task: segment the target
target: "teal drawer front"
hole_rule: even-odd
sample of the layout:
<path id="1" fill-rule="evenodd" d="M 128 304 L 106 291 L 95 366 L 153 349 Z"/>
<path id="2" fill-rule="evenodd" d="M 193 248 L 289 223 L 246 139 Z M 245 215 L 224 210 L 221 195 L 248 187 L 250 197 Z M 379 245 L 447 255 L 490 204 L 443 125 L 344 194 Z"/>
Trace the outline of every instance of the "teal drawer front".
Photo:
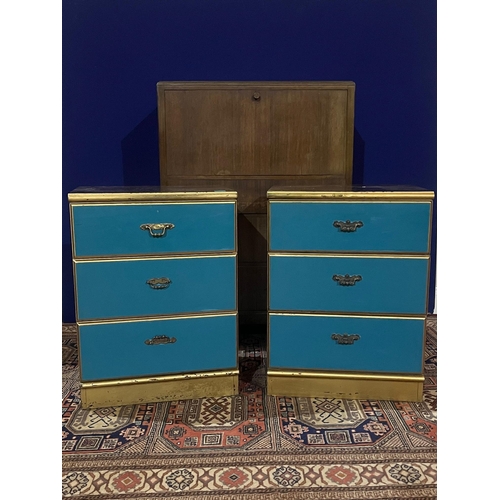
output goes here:
<path id="1" fill-rule="evenodd" d="M 166 203 L 165 204 L 119 205 L 76 205 L 72 207 L 73 213 L 74 251 L 76 257 L 114 255 L 135 255 L 139 254 L 150 255 L 168 253 L 221 251 L 235 251 L 235 203 Z M 174 224 L 173 229 L 166 229 L 162 237 L 163 229 L 140 229 L 143 224 Z"/>
<path id="2" fill-rule="evenodd" d="M 305 256 L 269 256 L 269 310 L 298 311 L 319 311 L 423 314 L 426 314 L 428 262 L 428 258 L 388 258 L 323 256 L 319 257 Z M 342 285 L 344 275 L 361 277 L 361 281 L 355 281 L 353 285 Z M 338 282 L 333 279 L 334 275 L 338 277 Z"/>
<path id="3" fill-rule="evenodd" d="M 274 369 L 289 369 L 382 372 L 391 373 L 421 373 L 423 360 L 424 329 L 425 319 L 400 319 L 311 316 L 274 315 L 270 314 L 270 367 Z M 357 339 L 351 344 L 338 343 L 331 337 L 336 334 L 358 335 Z"/>
<path id="4" fill-rule="evenodd" d="M 162 315 L 193 312 L 228 311 L 236 310 L 236 256 L 234 256 L 124 260 L 83 262 L 76 262 L 77 311 L 79 320 Z M 171 282 L 165 284 L 152 282 L 149 286 L 148 281 L 166 278 Z M 152 286 L 162 287 L 168 284 L 167 288 L 152 288 Z"/>
<path id="5" fill-rule="evenodd" d="M 86 325 L 79 327 L 80 335 L 79 348 L 81 355 L 81 373 L 83 381 L 114 379 L 173 374 L 183 372 L 209 371 L 236 367 L 236 315 L 207 317 Z M 171 342 L 162 344 L 146 344 L 146 340 L 152 340 L 158 336 L 167 336 Z"/>
<path id="6" fill-rule="evenodd" d="M 271 202 L 269 207 L 270 211 L 270 251 L 286 250 L 291 251 L 321 251 L 388 252 L 428 253 L 431 202 L 411 203 L 371 203 L 348 202 Z M 362 222 L 362 226 L 353 231 L 342 232 L 341 228 L 333 226 L 335 221 L 342 222 Z"/>

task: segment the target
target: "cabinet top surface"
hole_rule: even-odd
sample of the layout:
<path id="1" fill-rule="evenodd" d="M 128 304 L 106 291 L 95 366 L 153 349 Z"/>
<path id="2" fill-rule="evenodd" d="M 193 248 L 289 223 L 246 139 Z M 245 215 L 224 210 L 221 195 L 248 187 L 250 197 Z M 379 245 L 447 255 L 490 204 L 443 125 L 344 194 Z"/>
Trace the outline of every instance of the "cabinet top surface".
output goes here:
<path id="1" fill-rule="evenodd" d="M 338 199 L 357 200 L 369 199 L 384 200 L 396 200 L 405 199 L 432 200 L 434 197 L 434 192 L 420 187 L 412 186 L 358 186 L 336 185 L 323 185 L 319 186 L 273 186 L 267 192 L 268 199 L 285 200 L 313 199 L 324 200 Z"/>
<path id="2" fill-rule="evenodd" d="M 79 187 L 69 193 L 67 198 L 71 202 L 78 202 L 87 201 L 91 202 L 108 201 L 171 201 L 182 200 L 205 201 L 217 201 L 236 200 L 237 196 L 237 191 L 221 189 L 211 189 L 204 187 L 150 186 L 95 186 L 91 187 Z"/>
<path id="3" fill-rule="evenodd" d="M 261 87 L 277 89 L 302 89 L 306 88 L 325 89 L 343 89 L 349 87 L 355 87 L 354 81 L 160 81 L 156 83 L 158 89 L 170 90 L 181 89 L 185 90 L 190 89 L 241 89 Z"/>

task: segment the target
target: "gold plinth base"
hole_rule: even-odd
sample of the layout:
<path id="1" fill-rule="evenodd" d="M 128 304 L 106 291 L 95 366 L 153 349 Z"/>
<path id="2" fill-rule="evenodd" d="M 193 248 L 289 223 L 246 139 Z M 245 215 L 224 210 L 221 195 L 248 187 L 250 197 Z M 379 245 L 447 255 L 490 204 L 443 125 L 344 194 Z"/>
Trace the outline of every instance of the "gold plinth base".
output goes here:
<path id="1" fill-rule="evenodd" d="M 224 371 L 222 372 L 215 372 L 147 378 L 131 379 L 89 383 L 82 383 L 81 390 L 81 402 L 84 409 L 159 402 L 184 399 L 195 399 L 205 397 L 219 397 L 236 395 L 238 391 L 238 371 Z"/>
<path id="2" fill-rule="evenodd" d="M 267 391 L 269 395 L 292 397 L 317 397 L 351 399 L 393 400 L 394 401 L 422 401 L 424 376 L 352 374 L 301 372 L 268 370 L 267 377 Z"/>

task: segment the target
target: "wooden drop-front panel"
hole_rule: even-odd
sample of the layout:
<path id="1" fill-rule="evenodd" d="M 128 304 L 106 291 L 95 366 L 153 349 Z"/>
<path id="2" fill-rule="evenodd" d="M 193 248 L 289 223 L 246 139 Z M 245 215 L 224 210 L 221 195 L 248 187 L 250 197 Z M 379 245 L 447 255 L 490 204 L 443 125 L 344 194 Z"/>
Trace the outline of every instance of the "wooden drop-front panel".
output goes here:
<path id="1" fill-rule="evenodd" d="M 157 87 L 159 130 L 160 183 L 166 186 L 200 186 L 238 191 L 239 315 L 241 324 L 265 324 L 267 305 L 266 272 L 267 238 L 266 192 L 272 185 L 312 185 L 333 184 L 349 186 L 352 181 L 352 166 L 354 123 L 354 94 L 355 86 L 353 82 L 158 82 Z"/>

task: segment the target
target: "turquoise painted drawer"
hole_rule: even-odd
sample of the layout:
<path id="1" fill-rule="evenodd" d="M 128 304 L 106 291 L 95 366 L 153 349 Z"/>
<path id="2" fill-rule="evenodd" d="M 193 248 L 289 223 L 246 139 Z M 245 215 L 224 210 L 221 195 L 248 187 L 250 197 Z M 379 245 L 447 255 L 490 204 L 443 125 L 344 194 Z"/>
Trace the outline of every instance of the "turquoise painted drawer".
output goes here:
<path id="1" fill-rule="evenodd" d="M 414 202 L 410 203 L 398 202 L 336 202 L 301 201 L 297 202 L 271 201 L 269 205 L 270 234 L 269 251 L 307 251 L 340 252 L 346 251 L 361 252 L 388 252 L 427 253 L 429 250 L 431 202 Z M 363 224 L 353 226 L 355 222 Z M 347 220 L 351 225 L 346 225 Z"/>
<path id="2" fill-rule="evenodd" d="M 81 325 L 79 347 L 81 355 L 81 376 L 83 381 L 91 381 L 128 378 L 227 369 L 236 368 L 236 327 L 237 315 L 228 315 L 111 323 L 91 324 Z"/>
<path id="3" fill-rule="evenodd" d="M 75 271 L 77 298 L 77 312 L 79 320 L 148 316 L 236 310 L 236 257 L 232 255 L 210 256 L 109 260 L 76 262 Z"/>
<path id="4" fill-rule="evenodd" d="M 269 307 L 271 311 L 317 311 L 426 314 L 427 291 L 428 258 L 379 256 L 375 257 L 317 256 L 303 255 L 270 255 L 269 260 Z"/>
<path id="5" fill-rule="evenodd" d="M 171 253 L 226 251 L 235 251 L 235 201 L 218 203 L 212 202 L 184 203 L 102 204 L 74 204 L 72 208 L 74 255 L 79 258 L 92 256 L 121 255 L 151 255 Z M 155 229 L 154 224 L 163 224 Z"/>
<path id="6" fill-rule="evenodd" d="M 423 362 L 423 344 L 425 320 L 421 318 L 408 319 L 394 318 L 370 318 L 310 315 L 306 316 L 270 314 L 269 321 L 270 369 L 350 371 L 393 373 L 421 373 Z M 334 334 L 340 336 L 337 341 L 333 339 Z M 358 337 L 345 338 L 345 335 Z M 351 341 L 352 344 L 342 343 Z"/>

